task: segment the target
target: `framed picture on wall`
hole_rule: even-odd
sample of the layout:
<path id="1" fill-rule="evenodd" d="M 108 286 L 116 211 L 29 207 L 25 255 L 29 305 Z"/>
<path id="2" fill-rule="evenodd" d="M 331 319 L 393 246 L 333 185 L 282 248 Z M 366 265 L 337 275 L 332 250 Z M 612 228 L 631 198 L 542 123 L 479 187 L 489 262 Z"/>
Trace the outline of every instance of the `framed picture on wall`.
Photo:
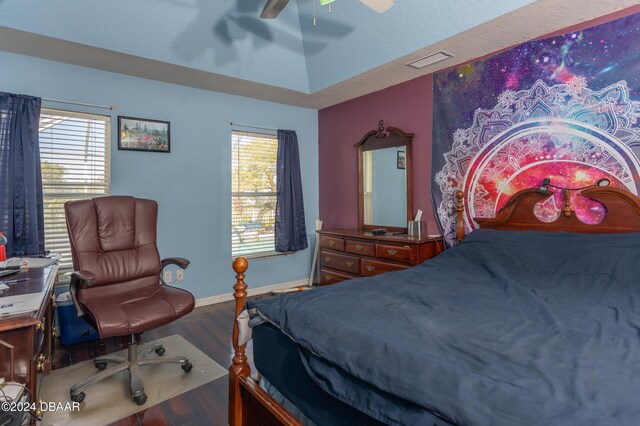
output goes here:
<path id="1" fill-rule="evenodd" d="M 124 150 L 157 152 L 170 153 L 170 122 L 157 120 L 118 116 L 118 150 Z"/>
<path id="2" fill-rule="evenodd" d="M 406 167 L 406 156 L 405 151 L 397 151 L 397 169 L 405 169 Z"/>

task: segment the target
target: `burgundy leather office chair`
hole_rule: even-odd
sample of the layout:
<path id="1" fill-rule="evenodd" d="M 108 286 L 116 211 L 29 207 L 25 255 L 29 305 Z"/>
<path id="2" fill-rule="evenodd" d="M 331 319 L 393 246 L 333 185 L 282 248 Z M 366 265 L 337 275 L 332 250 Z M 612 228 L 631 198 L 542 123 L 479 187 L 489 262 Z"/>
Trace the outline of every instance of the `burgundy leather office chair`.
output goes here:
<path id="1" fill-rule="evenodd" d="M 131 336 L 127 358 L 112 356 L 97 357 L 94 361 L 96 368 L 101 371 L 72 387 L 70 393 L 72 401 L 80 402 L 85 398 L 84 388 L 124 370 L 129 370 L 131 395 L 138 405 L 144 404 L 147 400 L 139 367 L 147 364 L 172 363 L 180 364 L 186 373 L 191 371 L 192 365 L 186 357 L 165 358 L 163 345 L 151 345 L 138 355 L 137 336 L 143 332 L 171 322 L 185 315 L 193 310 L 195 302 L 192 294 L 184 290 L 167 286 L 161 278 L 162 269 L 171 263 L 185 270 L 190 261 L 180 258 L 160 259 L 156 244 L 157 205 L 155 201 L 135 198 L 128 196 L 111 196 L 65 203 L 66 222 L 70 239 L 74 269 L 71 279 L 70 290 L 79 316 L 82 316 L 98 330 L 101 338 L 117 336 Z M 153 351 L 160 357 L 147 358 Z M 108 362 L 116 365 L 106 369 Z"/>

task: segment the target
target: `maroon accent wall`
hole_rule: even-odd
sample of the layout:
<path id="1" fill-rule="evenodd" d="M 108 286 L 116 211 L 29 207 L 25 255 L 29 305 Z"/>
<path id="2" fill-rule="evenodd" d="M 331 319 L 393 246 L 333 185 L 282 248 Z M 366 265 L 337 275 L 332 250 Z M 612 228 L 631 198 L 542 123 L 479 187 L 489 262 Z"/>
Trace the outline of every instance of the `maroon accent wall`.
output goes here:
<path id="1" fill-rule="evenodd" d="M 383 119 L 386 126 L 393 126 L 415 135 L 413 143 L 414 189 L 414 211 L 419 208 L 424 211 L 423 219 L 428 221 L 429 233 L 440 233 L 435 217 L 430 193 L 431 175 L 432 120 L 432 75 L 426 75 L 319 111 L 319 201 L 320 219 L 324 221 L 323 228 L 357 228 L 357 159 L 355 145 L 366 132 L 375 128 L 379 120 Z M 631 14 L 640 12 L 640 5 L 632 7 L 552 33 L 541 38 L 586 28 Z"/>
<path id="2" fill-rule="evenodd" d="M 432 76 L 428 75 L 368 95 L 345 102 L 319 111 L 319 189 L 320 219 L 324 221 L 323 228 L 357 228 L 358 195 L 357 178 L 357 153 L 354 145 L 369 131 L 376 128 L 379 120 L 383 119 L 386 126 L 396 127 L 406 132 L 415 134 L 413 141 L 414 189 L 414 210 L 422 208 L 432 229 L 437 229 L 432 206 L 430 191 L 432 120 Z"/>

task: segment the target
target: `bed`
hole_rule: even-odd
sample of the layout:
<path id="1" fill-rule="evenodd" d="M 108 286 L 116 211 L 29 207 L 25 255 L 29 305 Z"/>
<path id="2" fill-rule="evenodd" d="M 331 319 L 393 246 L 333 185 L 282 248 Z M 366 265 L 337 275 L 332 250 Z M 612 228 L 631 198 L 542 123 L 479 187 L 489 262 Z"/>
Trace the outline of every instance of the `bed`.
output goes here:
<path id="1" fill-rule="evenodd" d="M 640 420 L 640 337 L 640 288 L 634 281 L 640 274 L 640 215 L 640 199 L 624 189 L 594 186 L 581 193 L 607 207 L 604 221 L 590 226 L 578 221 L 566 197 L 561 216 L 554 222 L 540 222 L 534 215 L 534 205 L 552 193 L 532 188 L 516 193 L 494 219 L 477 219 L 480 228 L 465 237 L 462 193 L 458 193 L 457 237 L 462 244 L 423 264 L 402 271 L 348 281 L 335 286 L 246 303 L 246 259 L 235 259 L 236 320 L 233 332 L 234 355 L 229 384 L 229 421 L 231 425 L 301 424 L 282 404 L 301 410 L 303 420 L 323 424 L 437 424 L 509 425 L 518 424 L 637 424 Z M 251 374 L 245 351 L 249 332 L 248 321 L 253 327 L 255 366 L 262 375 L 262 387 Z"/>

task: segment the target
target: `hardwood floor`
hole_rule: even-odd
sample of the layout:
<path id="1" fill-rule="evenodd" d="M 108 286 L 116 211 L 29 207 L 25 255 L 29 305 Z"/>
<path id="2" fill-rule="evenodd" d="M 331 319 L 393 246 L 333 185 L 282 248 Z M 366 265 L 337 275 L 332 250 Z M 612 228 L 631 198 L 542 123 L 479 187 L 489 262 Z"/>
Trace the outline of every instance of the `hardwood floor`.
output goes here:
<path id="1" fill-rule="evenodd" d="M 176 426 L 207 425 L 227 425 L 228 377 L 224 376 L 216 380 L 114 423 L 112 425 L 172 425 Z M 231 331 L 234 306 L 231 301 L 214 305 L 198 308 L 188 315 L 170 324 L 143 334 L 144 341 L 150 341 L 178 333 L 225 368 L 231 364 L 232 353 L 231 342 Z M 70 346 L 62 346 L 57 339 L 54 351 L 53 368 L 61 368 L 72 364 L 117 351 L 126 347 L 126 339 L 114 338 L 101 341 L 86 342 Z M 90 390 L 86 397 L 90 398 Z"/>

